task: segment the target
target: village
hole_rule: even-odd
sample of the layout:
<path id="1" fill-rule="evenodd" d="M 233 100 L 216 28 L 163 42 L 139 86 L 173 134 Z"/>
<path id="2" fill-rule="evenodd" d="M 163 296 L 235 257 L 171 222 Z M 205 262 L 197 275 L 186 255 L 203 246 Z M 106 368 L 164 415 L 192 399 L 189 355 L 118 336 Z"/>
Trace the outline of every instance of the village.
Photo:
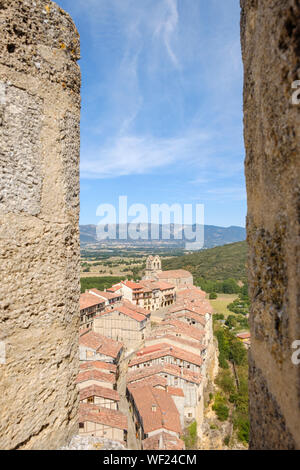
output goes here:
<path id="1" fill-rule="evenodd" d="M 204 394 L 209 378 L 210 363 L 216 352 L 213 342 L 212 308 L 203 291 L 193 285 L 193 276 L 186 270 L 162 271 L 160 256 L 149 256 L 146 263 L 146 270 L 143 279 L 136 282 L 125 280 L 102 291 L 90 289 L 80 295 L 80 333 L 79 337 L 80 369 L 77 380 L 80 396 L 79 419 L 79 435 L 110 439 L 125 444 L 129 450 L 184 450 L 185 445 L 181 437 L 186 426 L 193 422 L 197 423 L 197 435 L 201 440 L 204 406 Z"/>

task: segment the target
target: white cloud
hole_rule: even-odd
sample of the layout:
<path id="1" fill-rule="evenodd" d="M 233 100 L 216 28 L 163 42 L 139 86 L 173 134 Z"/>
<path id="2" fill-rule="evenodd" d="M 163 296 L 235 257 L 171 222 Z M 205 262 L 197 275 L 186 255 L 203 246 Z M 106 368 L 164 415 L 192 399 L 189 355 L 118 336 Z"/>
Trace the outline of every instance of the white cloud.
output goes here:
<path id="1" fill-rule="evenodd" d="M 155 31 L 155 35 L 161 35 L 163 39 L 164 44 L 168 54 L 174 66 L 178 68 L 179 64 L 178 59 L 173 49 L 171 44 L 173 35 L 176 30 L 179 20 L 179 16 L 177 6 L 177 0 L 165 0 L 165 6 L 167 7 L 167 11 L 161 15 L 165 17 L 163 17 L 158 24 Z"/>
<path id="2" fill-rule="evenodd" d="M 148 136 L 123 135 L 118 137 L 99 150 L 95 150 L 91 149 L 85 154 L 81 164 L 81 175 L 85 178 L 98 178 L 117 177 L 126 175 L 150 173 L 160 168 L 173 164 L 177 166 L 193 165 L 204 166 L 208 164 L 210 160 L 210 146 L 211 136 L 202 132 L 197 131 L 196 133 L 189 133 L 184 136 L 164 139 L 160 139 Z M 202 150 L 202 155 L 199 159 L 199 154 Z M 207 150 L 203 153 L 204 148 Z"/>

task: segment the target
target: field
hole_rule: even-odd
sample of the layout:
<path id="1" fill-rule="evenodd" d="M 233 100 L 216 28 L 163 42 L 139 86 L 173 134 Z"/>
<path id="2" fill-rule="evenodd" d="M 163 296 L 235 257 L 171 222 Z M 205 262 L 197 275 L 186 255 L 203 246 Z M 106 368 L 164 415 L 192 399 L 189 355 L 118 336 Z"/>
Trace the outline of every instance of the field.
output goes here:
<path id="1" fill-rule="evenodd" d="M 217 299 L 215 300 L 210 300 L 210 302 L 214 309 L 214 313 L 224 314 L 225 318 L 233 314 L 227 308 L 228 305 L 238 298 L 239 297 L 235 294 L 219 294 Z"/>

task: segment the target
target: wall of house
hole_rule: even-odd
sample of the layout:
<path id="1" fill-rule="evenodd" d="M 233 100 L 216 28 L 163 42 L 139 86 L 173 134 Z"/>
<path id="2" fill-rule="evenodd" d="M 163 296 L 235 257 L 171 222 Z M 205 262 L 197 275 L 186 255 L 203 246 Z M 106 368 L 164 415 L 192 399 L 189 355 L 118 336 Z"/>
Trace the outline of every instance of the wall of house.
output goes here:
<path id="1" fill-rule="evenodd" d="M 244 68 L 244 112 L 246 160 L 245 165 L 248 200 L 247 233 L 249 248 L 248 265 L 250 292 L 252 303 L 250 319 L 251 328 L 250 377 L 249 385 L 251 434 L 250 449 L 300 449 L 300 366 L 292 362 L 293 343 L 300 339 L 299 305 L 300 299 L 299 293 L 300 225 L 299 209 L 300 193 L 300 104 L 292 100 L 294 82 L 300 79 L 300 29 L 300 3 L 295 0 L 270 1 L 242 0 L 241 33 Z"/>
<path id="2" fill-rule="evenodd" d="M 123 342 L 127 349 L 135 348 L 140 346 L 146 334 L 146 322 L 139 322 L 123 314 L 116 311 L 114 311 L 100 317 L 94 319 L 93 330 L 97 333 L 115 340 Z"/>
<path id="3" fill-rule="evenodd" d="M 82 435 L 87 435 L 109 439 L 116 441 L 124 441 L 124 431 L 120 429 L 116 428 L 113 428 L 109 426 L 98 423 L 91 422 L 89 421 L 85 421 L 84 424 L 84 428 L 79 429 L 79 434 Z"/>
<path id="4" fill-rule="evenodd" d="M 77 61 L 80 55 L 79 36 L 71 18 L 52 1 L 1 0 L 0 11 L 0 143 L 1 147 L 0 166 L 0 219 L 1 280 L 0 289 L 1 316 L 0 321 L 0 341 L 4 353 L 0 365 L 0 448 L 5 449 L 53 449 L 65 444 L 77 430 L 77 413 L 78 397 L 74 384 L 78 369 L 79 288 L 79 170 L 80 71 Z"/>

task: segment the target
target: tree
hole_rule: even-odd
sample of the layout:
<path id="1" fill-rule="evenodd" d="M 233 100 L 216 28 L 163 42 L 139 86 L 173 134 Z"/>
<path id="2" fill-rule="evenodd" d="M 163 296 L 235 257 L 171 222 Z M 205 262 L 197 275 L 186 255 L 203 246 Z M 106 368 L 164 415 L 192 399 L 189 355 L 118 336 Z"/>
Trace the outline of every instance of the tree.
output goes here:
<path id="1" fill-rule="evenodd" d="M 237 340 L 232 341 L 230 349 L 229 359 L 237 365 L 241 365 L 245 363 L 247 356 L 247 352 L 244 346 L 240 341 L 236 339 Z"/>
<path id="2" fill-rule="evenodd" d="M 214 300 L 217 299 L 218 295 L 214 292 L 213 292 L 209 294 L 209 298 L 210 300 Z"/>

